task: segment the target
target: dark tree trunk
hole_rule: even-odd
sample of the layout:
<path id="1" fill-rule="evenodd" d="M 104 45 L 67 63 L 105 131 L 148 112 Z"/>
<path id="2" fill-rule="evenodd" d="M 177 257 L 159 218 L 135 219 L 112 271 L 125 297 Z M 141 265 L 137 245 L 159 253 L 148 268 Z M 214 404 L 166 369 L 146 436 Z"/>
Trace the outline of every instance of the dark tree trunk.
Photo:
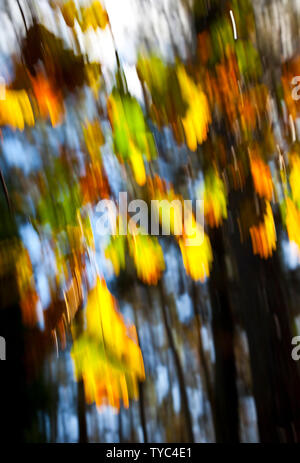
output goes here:
<path id="1" fill-rule="evenodd" d="M 194 281 L 192 283 L 192 295 L 193 307 L 196 325 L 197 331 L 198 348 L 200 367 L 202 369 L 204 378 L 204 382 L 208 399 L 210 404 L 213 422 L 215 432 L 216 432 L 215 411 L 215 402 L 214 391 L 212 382 L 211 378 L 211 374 L 205 353 L 202 340 L 201 329 L 200 311 L 198 310 L 199 300 L 197 292 L 197 287 Z"/>
<path id="2" fill-rule="evenodd" d="M 87 431 L 86 414 L 84 383 L 82 377 L 78 382 L 77 387 L 77 410 L 78 416 L 79 438 L 79 443 L 87 443 L 88 441 Z M 82 334 L 84 325 L 83 312 L 82 307 L 80 307 L 77 313 L 75 318 L 76 324 L 76 336 L 80 336 Z"/>
<path id="3" fill-rule="evenodd" d="M 27 389 L 24 360 L 24 341 L 20 307 L 16 301 L 18 292 L 14 276 L 2 278 L 0 282 L 0 336 L 5 337 L 6 347 L 6 360 L 0 361 L 0 428 L 1 432 L 0 437 L 0 442 L 12 442 L 16 443 L 25 441 L 24 429 L 30 426 L 30 418 L 34 411 L 33 406 L 30 410 L 27 398 Z"/>
<path id="4" fill-rule="evenodd" d="M 143 432 L 143 435 L 144 443 L 148 443 L 147 426 L 146 421 L 146 417 L 144 399 L 144 387 L 143 383 L 139 383 L 139 408 L 141 424 Z M 138 313 L 137 315 L 135 304 L 133 304 L 134 317 L 137 333 L 139 346 L 141 346 L 139 335 L 139 326 Z"/>
<path id="5" fill-rule="evenodd" d="M 77 400 L 78 422 L 79 428 L 79 443 L 87 443 L 88 441 L 87 433 L 86 414 L 84 384 L 82 378 L 79 382 L 78 380 L 77 389 L 78 393 Z"/>
<path id="6" fill-rule="evenodd" d="M 147 431 L 146 418 L 144 402 L 144 387 L 143 383 L 139 383 L 139 405 L 141 424 L 142 426 L 144 443 L 148 443 L 148 436 Z"/>
<path id="7" fill-rule="evenodd" d="M 122 407 L 120 407 L 120 409 L 118 417 L 118 425 L 119 439 L 119 443 L 123 443 L 124 442 L 123 435 L 122 417 Z"/>
<path id="8" fill-rule="evenodd" d="M 241 245 L 238 252 L 239 259 L 240 311 L 248 339 L 252 374 L 253 390 L 256 406 L 260 438 L 261 442 L 300 442 L 300 402 L 298 396 L 300 388 L 300 381 L 298 365 L 291 357 L 292 323 L 288 306 L 288 297 L 286 293 L 277 254 L 266 261 L 254 256 L 249 248 Z"/>
<path id="9" fill-rule="evenodd" d="M 159 287 L 161 298 L 161 310 L 164 324 L 169 344 L 172 354 L 177 374 L 180 392 L 181 401 L 181 405 L 185 419 L 186 425 L 186 431 L 187 441 L 194 444 L 194 436 L 193 432 L 192 419 L 189 407 L 184 375 L 179 355 L 177 351 L 173 337 L 172 331 L 169 323 L 163 283 L 161 279 L 159 283 Z"/>
<path id="10" fill-rule="evenodd" d="M 226 267 L 224 242 L 222 229 L 219 228 L 210 230 L 210 239 L 214 254 L 214 260 L 211 275 L 209 280 L 212 310 L 212 325 L 215 353 L 214 399 L 214 418 L 215 424 L 216 442 L 229 443 L 239 442 L 239 422 L 238 397 L 236 379 L 237 379 L 236 370 L 234 348 L 234 325 L 232 312 L 229 295 L 228 282 L 226 278 L 227 271 Z"/>

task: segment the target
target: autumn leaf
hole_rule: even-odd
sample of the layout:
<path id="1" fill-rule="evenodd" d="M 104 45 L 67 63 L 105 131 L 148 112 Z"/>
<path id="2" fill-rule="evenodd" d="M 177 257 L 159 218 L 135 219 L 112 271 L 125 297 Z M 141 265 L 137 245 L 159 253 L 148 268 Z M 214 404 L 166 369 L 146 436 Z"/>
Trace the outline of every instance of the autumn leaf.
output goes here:
<path id="1" fill-rule="evenodd" d="M 138 398 L 138 381 L 144 380 L 145 376 L 142 355 L 138 345 L 136 332 L 134 326 L 125 324 L 123 317 L 118 311 L 115 299 L 109 291 L 104 280 L 98 277 L 95 287 L 89 292 L 85 309 L 86 323 L 86 330 L 74 341 L 71 353 L 75 366 L 75 374 L 77 379 L 83 378 L 87 403 L 96 402 L 97 407 L 106 404 L 119 410 L 122 399 L 125 407 L 129 407 L 129 398 Z"/>
<path id="2" fill-rule="evenodd" d="M 162 274 L 165 268 L 163 253 L 157 238 L 139 234 L 137 235 L 132 235 L 128 236 L 129 242 L 129 250 L 135 265 L 138 277 L 140 280 L 149 285 L 156 285 Z"/>
<path id="3" fill-rule="evenodd" d="M 264 216 L 263 222 L 261 222 L 257 225 L 250 227 L 250 234 L 252 243 L 253 251 L 254 255 L 258 254 L 262 258 L 266 259 L 272 256 L 273 252 L 276 248 L 276 243 L 277 239 L 276 232 L 273 215 L 270 203 L 266 201 L 266 210 Z"/>
<path id="4" fill-rule="evenodd" d="M 189 106 L 185 115 L 182 119 L 182 122 L 185 134 L 187 145 L 191 151 L 196 151 L 197 145 L 206 140 L 211 120 L 211 116 L 207 98 L 200 85 L 196 85 L 187 74 L 183 66 L 182 65 L 178 67 L 177 72 L 182 93 Z"/>
<path id="5" fill-rule="evenodd" d="M 31 103 L 27 93 L 25 90 L 14 90 L 6 89 L 5 94 L 5 99 L 0 100 L 0 125 L 4 126 L 7 125 L 14 129 L 23 130 L 26 125 L 33 126 L 35 122 Z"/>
<path id="6" fill-rule="evenodd" d="M 205 174 L 204 199 L 204 209 L 205 219 L 210 227 L 217 227 L 222 224 L 223 220 L 227 218 L 227 204 L 225 187 L 223 182 L 216 170 L 212 169 Z"/>

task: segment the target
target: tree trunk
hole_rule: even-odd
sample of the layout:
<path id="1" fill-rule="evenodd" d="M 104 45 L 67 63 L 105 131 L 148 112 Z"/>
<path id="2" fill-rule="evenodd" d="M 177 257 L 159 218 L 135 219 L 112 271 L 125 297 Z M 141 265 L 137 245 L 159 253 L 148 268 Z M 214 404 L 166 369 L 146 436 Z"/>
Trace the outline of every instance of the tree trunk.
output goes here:
<path id="1" fill-rule="evenodd" d="M 185 419 L 186 423 L 186 433 L 188 442 L 194 443 L 194 436 L 193 432 L 192 419 L 189 407 L 184 375 L 179 355 L 177 351 L 173 337 L 172 331 L 169 324 L 167 311 L 167 307 L 165 299 L 164 287 L 161 279 L 159 283 L 159 288 L 161 299 L 161 310 L 164 324 L 166 332 L 170 347 L 172 353 L 177 374 L 180 392 L 181 400 L 181 405 Z"/>
<path id="2" fill-rule="evenodd" d="M 214 254 L 214 261 L 209 283 L 212 308 L 212 325 L 215 353 L 214 399 L 215 408 L 214 414 L 216 441 L 222 443 L 232 443 L 239 442 L 239 422 L 238 399 L 236 380 L 236 370 L 234 348 L 234 326 L 232 312 L 230 304 L 228 282 L 226 278 L 227 271 L 226 267 L 224 242 L 222 228 L 210 229 L 210 239 Z"/>
<path id="3" fill-rule="evenodd" d="M 27 389 L 24 359 L 24 341 L 20 307 L 16 301 L 18 292 L 14 275 L 6 277 L 0 279 L 0 336 L 4 337 L 6 344 L 6 360 L 0 361 L 0 418 L 1 442 L 8 442 L 19 443 L 26 440 L 24 432 L 26 427 L 30 428 L 31 418 L 34 413 L 34 407 L 29 408 L 27 397 Z"/>
<path id="4" fill-rule="evenodd" d="M 215 404 L 215 400 L 213 387 L 211 379 L 211 375 L 203 346 L 201 331 L 201 327 L 200 314 L 198 309 L 198 305 L 199 301 L 197 293 L 197 287 L 194 281 L 192 283 L 192 295 L 193 307 L 196 325 L 197 332 L 198 346 L 199 358 L 200 368 L 202 369 L 204 378 L 204 382 L 208 399 L 210 404 L 213 422 L 214 430 L 216 433 L 216 425 Z"/>
<path id="5" fill-rule="evenodd" d="M 141 424 L 143 432 L 143 435 L 144 443 L 148 443 L 147 427 L 146 422 L 146 418 L 144 400 L 144 387 L 143 383 L 140 382 L 138 386 L 139 388 L 139 408 Z M 133 308 L 134 314 L 135 324 L 137 332 L 139 346 L 141 346 L 140 342 L 139 333 L 139 326 L 138 313 L 137 315 L 135 304 L 133 304 Z"/>
<path id="6" fill-rule="evenodd" d="M 277 254 L 266 261 L 252 255 L 246 247 L 240 246 L 239 257 L 240 310 L 243 322 L 248 338 L 254 395 L 256 406 L 260 438 L 261 442 L 300 442 L 300 405 L 298 397 L 300 386 L 300 381 L 298 365 L 291 357 L 291 341 L 293 337 L 287 296 L 284 285 Z"/>
<path id="7" fill-rule="evenodd" d="M 78 391 L 77 400 L 78 421 L 79 427 L 79 443 L 88 443 L 87 430 L 86 418 L 85 401 L 84 384 L 82 378 L 77 384 L 77 393 Z"/>
<path id="8" fill-rule="evenodd" d="M 78 416 L 79 438 L 79 443 L 87 443 L 88 441 L 87 431 L 86 414 L 85 395 L 83 379 L 81 378 L 77 384 L 77 410 Z M 82 307 L 80 307 L 77 313 L 75 318 L 76 322 L 76 336 L 80 336 L 82 334 L 84 325 L 83 312 Z"/>

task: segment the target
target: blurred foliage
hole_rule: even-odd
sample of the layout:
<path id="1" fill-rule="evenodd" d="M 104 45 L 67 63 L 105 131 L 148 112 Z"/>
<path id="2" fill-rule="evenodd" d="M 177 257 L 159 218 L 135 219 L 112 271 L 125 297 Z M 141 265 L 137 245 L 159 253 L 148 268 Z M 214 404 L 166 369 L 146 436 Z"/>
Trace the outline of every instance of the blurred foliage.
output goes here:
<path id="1" fill-rule="evenodd" d="M 277 69 L 266 70 L 258 41 L 252 1 L 182 1 L 193 22 L 193 46 L 182 36 L 186 51 L 184 58 L 176 46 L 175 33 L 170 40 L 172 51 L 167 59 L 147 43 L 138 50 L 137 61 L 131 66 L 141 98 L 131 92 L 123 56 L 119 52 L 110 20 L 103 4 L 98 1 L 84 2 L 50 0 L 51 12 L 57 23 L 53 30 L 39 18 L 38 9 L 28 5 L 25 16 L 19 4 L 25 28 L 18 37 L 18 50 L 11 59 L 12 73 L 10 83 L 3 86 L 4 96 L 0 101 L 1 151 L 0 156 L 1 194 L 0 260 L 1 300 L 4 310 L 17 303 L 26 335 L 25 363 L 32 377 L 38 376 L 54 348 L 59 352 L 71 345 L 76 379 L 83 384 L 86 402 L 112 406 L 117 410 L 128 408 L 130 399 L 137 399 L 145 377 L 144 364 L 137 333 L 139 318 L 143 312 L 136 302 L 135 291 L 146 291 L 152 306 L 143 320 L 150 332 L 160 316 L 165 330 L 162 346 L 171 351 L 180 390 L 180 410 L 187 426 L 183 425 L 172 408 L 170 419 L 182 434 L 192 427 L 186 389 L 192 390 L 197 379 L 183 375 L 183 369 L 189 372 L 190 352 L 199 350 L 202 377 L 214 420 L 216 390 L 211 391 L 213 363 L 203 351 L 201 326 L 203 314 L 198 313 L 197 282 L 205 294 L 207 287 L 213 306 L 220 297 L 219 309 L 225 312 L 236 297 L 227 296 L 227 281 L 234 277 L 240 258 L 235 239 L 238 234 L 245 250 L 249 246 L 257 262 L 274 261 L 285 237 L 296 245 L 295 256 L 300 259 L 300 196 L 299 101 L 292 96 L 291 81 L 300 71 L 300 57 L 292 56 Z M 114 205 L 121 184 L 131 198 L 142 197 L 147 206 L 154 200 L 160 231 L 170 228 L 170 239 L 149 235 L 147 230 L 127 225 L 125 234 L 116 233 L 106 242 L 96 239 L 93 207 L 102 199 L 111 199 Z M 111 261 L 118 295 L 122 286 L 131 306 L 136 326 L 126 322 L 104 278 L 106 270 L 102 254 Z M 114 70 L 110 73 L 105 62 L 92 61 L 88 52 L 106 46 L 101 37 L 109 37 L 115 60 Z M 24 225 L 31 227 L 39 244 L 40 259 L 34 263 L 21 238 Z M 191 288 L 194 312 L 186 326 L 177 313 L 180 298 Z M 204 200 L 204 223 L 200 223 L 191 208 L 182 214 L 185 197 Z M 5 145 L 12 139 L 29 150 L 23 166 L 16 168 L 13 153 Z M 172 294 L 163 287 L 170 269 L 178 271 L 178 291 Z M 38 280 L 42 267 L 49 301 L 43 306 Z M 220 360 L 220 347 L 229 350 L 235 341 L 215 342 L 216 358 Z M 169 398 L 162 397 L 159 413 L 170 405 Z M 171 264 L 174 243 L 174 254 L 181 252 L 182 261 Z M 215 322 L 205 320 L 216 341 Z M 158 318 L 155 308 L 156 297 L 160 298 L 161 313 Z M 120 212 L 117 207 L 117 226 L 123 226 Z M 145 421 L 141 394 L 141 422 Z M 9 328 L 13 332 L 13 322 L 7 317 Z M 222 329 L 237 321 L 227 320 Z M 198 332 L 193 340 L 192 324 Z"/>

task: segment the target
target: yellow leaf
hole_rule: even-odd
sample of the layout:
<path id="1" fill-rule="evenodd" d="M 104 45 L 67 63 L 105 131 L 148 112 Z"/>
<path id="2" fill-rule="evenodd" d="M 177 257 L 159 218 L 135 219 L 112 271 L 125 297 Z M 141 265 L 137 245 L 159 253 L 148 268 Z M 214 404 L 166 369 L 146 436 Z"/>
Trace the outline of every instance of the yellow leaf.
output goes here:
<path id="1" fill-rule="evenodd" d="M 134 326 L 127 326 L 122 316 L 118 311 L 115 299 L 107 288 L 105 280 L 98 277 L 95 287 L 89 292 L 85 309 L 86 321 L 86 329 L 74 342 L 71 353 L 75 366 L 75 374 L 77 379 L 82 378 L 84 382 L 86 399 L 88 403 L 96 402 L 97 407 L 107 403 L 118 410 L 120 406 L 120 400 L 123 400 L 124 406 L 128 407 L 130 398 L 137 398 L 137 383 L 145 378 L 144 366 L 141 351 L 138 345 L 136 333 Z"/>
<path id="2" fill-rule="evenodd" d="M 14 91 L 12 90 L 6 89 L 5 94 L 5 99 L 0 101 L 0 125 L 8 125 L 15 129 L 24 130 L 25 125 L 34 126 L 34 117 L 30 101 L 28 96 L 25 90 Z"/>

